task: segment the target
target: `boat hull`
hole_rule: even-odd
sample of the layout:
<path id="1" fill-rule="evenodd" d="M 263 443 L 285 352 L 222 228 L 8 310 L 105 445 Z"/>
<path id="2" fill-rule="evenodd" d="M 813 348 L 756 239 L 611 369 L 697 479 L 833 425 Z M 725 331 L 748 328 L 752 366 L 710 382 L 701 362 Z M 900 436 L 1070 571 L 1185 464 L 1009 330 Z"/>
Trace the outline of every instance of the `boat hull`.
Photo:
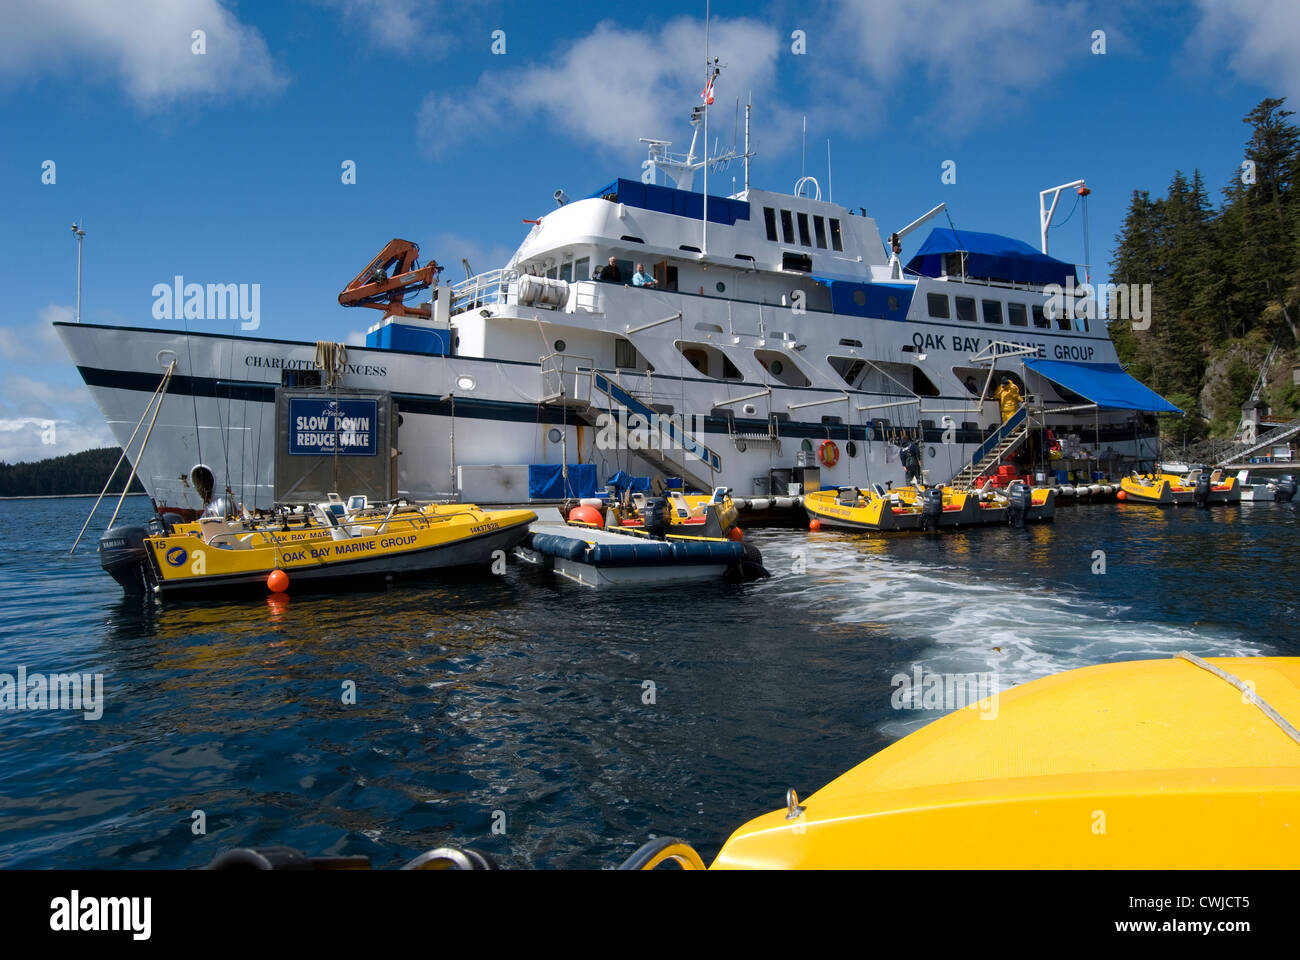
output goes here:
<path id="1" fill-rule="evenodd" d="M 1295 812 L 1300 806 L 1300 752 L 1295 741 L 1228 680 L 1186 659 L 1173 659 L 1098 665 L 1047 677 L 975 700 L 895 743 L 800 802 L 803 809 L 791 818 L 785 808 L 759 817 L 732 833 L 712 868 L 897 869 L 1292 869 L 1300 859 L 1300 835 L 1295 828 Z M 1206 663 L 1233 676 L 1294 725 L 1300 722 L 1300 658 L 1223 658 Z"/>

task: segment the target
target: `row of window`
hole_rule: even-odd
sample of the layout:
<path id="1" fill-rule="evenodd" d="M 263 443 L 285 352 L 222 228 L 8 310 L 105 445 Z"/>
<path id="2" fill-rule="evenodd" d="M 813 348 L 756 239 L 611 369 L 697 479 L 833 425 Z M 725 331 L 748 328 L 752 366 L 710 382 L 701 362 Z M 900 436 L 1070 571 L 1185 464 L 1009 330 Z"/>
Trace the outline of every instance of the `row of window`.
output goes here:
<path id="1" fill-rule="evenodd" d="M 815 246 L 821 249 L 828 249 L 828 220 L 819 214 L 811 216 L 805 212 L 794 212 L 764 207 L 764 218 L 768 241 Z M 830 248 L 836 251 L 843 251 L 840 219 L 829 218 L 829 234 Z M 778 212 L 780 220 L 781 231 L 779 237 L 777 227 Z M 794 239 L 796 224 L 798 229 L 798 240 Z"/>
<path id="2" fill-rule="evenodd" d="M 986 299 L 978 302 L 972 297 L 957 296 L 952 298 L 955 305 L 955 318 L 960 321 L 975 323 L 980 317 L 986 324 L 1004 324 L 1023 327 L 1029 326 L 1029 314 L 1025 304 Z M 931 292 L 927 296 L 929 317 L 936 319 L 952 319 L 949 295 L 943 293 Z M 1046 314 L 1042 304 L 1032 304 L 1033 326 L 1043 329 L 1052 329 L 1051 320 Z M 1073 329 L 1069 318 L 1062 314 L 1056 317 L 1056 329 L 1068 331 Z M 1080 317 L 1077 322 L 1084 333 L 1088 331 L 1087 317 Z"/>

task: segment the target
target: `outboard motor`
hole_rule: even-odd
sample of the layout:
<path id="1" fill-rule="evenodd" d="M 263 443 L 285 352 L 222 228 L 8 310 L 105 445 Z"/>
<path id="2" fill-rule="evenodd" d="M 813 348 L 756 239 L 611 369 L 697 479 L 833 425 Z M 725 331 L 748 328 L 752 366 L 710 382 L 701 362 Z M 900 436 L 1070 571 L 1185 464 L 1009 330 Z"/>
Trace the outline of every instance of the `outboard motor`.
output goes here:
<path id="1" fill-rule="evenodd" d="M 668 501 L 661 497 L 655 497 L 647 500 L 644 516 L 644 530 L 650 538 L 658 540 L 665 539 L 668 526 Z"/>
<path id="2" fill-rule="evenodd" d="M 183 523 L 185 518 L 173 511 L 161 514 L 156 514 L 150 519 L 148 529 L 150 534 L 161 536 L 170 534 L 176 524 Z"/>
<path id="3" fill-rule="evenodd" d="M 770 572 L 762 565 L 762 556 L 758 548 L 748 543 L 743 543 L 743 558 L 737 563 L 732 565 L 724 574 L 724 580 L 730 583 L 738 583 L 749 582 L 770 577 Z"/>
<path id="4" fill-rule="evenodd" d="M 98 546 L 102 568 L 107 572 L 121 585 L 127 593 L 142 594 L 147 592 L 146 570 L 148 562 L 145 540 L 149 533 L 144 527 L 134 525 L 114 527 L 101 536 Z"/>
<path id="5" fill-rule="evenodd" d="M 1279 502 L 1291 502 L 1295 495 L 1297 488 L 1296 480 L 1290 475 L 1285 475 L 1277 481 L 1275 489 L 1275 500 Z"/>
<path id="6" fill-rule="evenodd" d="M 1194 496 L 1194 502 L 1197 507 L 1207 507 L 1211 488 L 1210 474 L 1202 468 L 1196 482 Z"/>
<path id="7" fill-rule="evenodd" d="M 927 530 L 937 530 L 943 511 L 943 493 L 940 487 L 931 487 L 923 491 L 921 496 L 922 508 L 922 529 Z"/>
<path id="8" fill-rule="evenodd" d="M 1023 527 L 1029 511 L 1032 504 L 1032 489 L 1023 483 L 1016 483 L 1008 492 L 1008 521 L 1012 527 Z"/>

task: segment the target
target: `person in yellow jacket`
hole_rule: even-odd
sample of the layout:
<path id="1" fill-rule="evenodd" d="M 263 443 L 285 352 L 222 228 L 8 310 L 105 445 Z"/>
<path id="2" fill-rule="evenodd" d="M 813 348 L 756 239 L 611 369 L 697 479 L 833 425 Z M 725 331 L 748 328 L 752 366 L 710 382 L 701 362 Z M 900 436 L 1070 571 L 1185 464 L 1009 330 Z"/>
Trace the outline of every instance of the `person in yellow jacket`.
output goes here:
<path id="1" fill-rule="evenodd" d="M 1006 377 L 1002 377 L 999 388 L 995 392 L 995 397 L 999 402 L 1002 419 L 1004 423 L 1013 416 L 1022 403 L 1022 396 L 1017 386 Z"/>

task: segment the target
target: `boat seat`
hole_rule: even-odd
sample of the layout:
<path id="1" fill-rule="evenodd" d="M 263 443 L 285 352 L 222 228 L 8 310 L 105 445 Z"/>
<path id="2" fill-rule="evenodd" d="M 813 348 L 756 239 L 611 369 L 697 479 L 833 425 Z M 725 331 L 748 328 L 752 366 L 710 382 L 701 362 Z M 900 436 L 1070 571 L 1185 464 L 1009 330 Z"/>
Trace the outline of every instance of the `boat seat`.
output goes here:
<path id="1" fill-rule="evenodd" d="M 331 508 L 331 503 L 324 503 L 313 506 L 313 511 L 321 525 L 329 529 L 332 540 L 340 540 L 349 539 L 353 536 L 350 531 L 340 525 L 338 515 Z"/>

